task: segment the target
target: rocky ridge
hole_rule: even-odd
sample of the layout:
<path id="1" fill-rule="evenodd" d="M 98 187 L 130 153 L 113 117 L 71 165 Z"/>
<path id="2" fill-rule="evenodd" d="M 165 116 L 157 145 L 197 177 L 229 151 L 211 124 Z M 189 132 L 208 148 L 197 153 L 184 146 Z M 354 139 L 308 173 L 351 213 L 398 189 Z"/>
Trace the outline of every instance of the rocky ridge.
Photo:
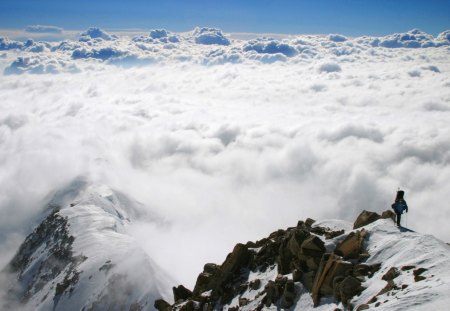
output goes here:
<path id="1" fill-rule="evenodd" d="M 274 232 L 268 237 L 258 241 L 244 244 L 237 244 L 221 265 L 210 263 L 206 264 L 202 272 L 198 276 L 195 286 L 192 291 L 181 285 L 173 288 L 174 304 L 170 304 L 163 299 L 156 300 L 154 305 L 159 311 L 186 310 L 259 310 L 275 308 L 280 309 L 292 309 L 305 294 L 312 298 L 313 306 L 317 307 L 324 303 L 334 302 L 337 308 L 329 309 L 364 310 L 384 303 L 377 298 L 383 295 L 407 288 L 407 285 L 397 286 L 393 280 L 402 272 L 414 271 L 414 281 L 419 282 L 425 278 L 420 275 L 427 270 L 413 266 L 393 267 L 383 275 L 383 280 L 389 283 L 366 303 L 356 306 L 352 300 L 364 291 L 364 283 L 380 270 L 382 263 L 366 263 L 371 256 L 364 246 L 369 232 L 363 227 L 380 219 L 395 219 L 395 214 L 388 210 L 379 215 L 373 212 L 363 211 L 353 224 L 353 230 L 346 234 L 344 230 L 335 230 L 322 226 L 314 225 L 315 221 L 310 218 L 300 222 L 294 227 Z"/>

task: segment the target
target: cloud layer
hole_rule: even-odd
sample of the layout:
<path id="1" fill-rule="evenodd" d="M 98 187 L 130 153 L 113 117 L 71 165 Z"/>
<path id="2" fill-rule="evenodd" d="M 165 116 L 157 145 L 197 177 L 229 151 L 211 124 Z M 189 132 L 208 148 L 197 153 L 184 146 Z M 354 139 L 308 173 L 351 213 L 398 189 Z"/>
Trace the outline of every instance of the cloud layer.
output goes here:
<path id="1" fill-rule="evenodd" d="M 167 228 L 156 228 L 143 221 L 128 229 L 159 264 L 190 286 L 206 261 L 220 262 L 236 242 L 257 239 L 278 228 L 295 225 L 298 220 L 308 217 L 354 219 L 362 209 L 380 211 L 389 208 L 398 186 L 404 188 L 409 205 L 408 226 L 415 230 L 436 235 L 450 242 L 447 221 L 450 210 L 445 204 L 450 188 L 450 51 L 446 32 L 435 38 L 414 31 L 385 38 L 347 38 L 338 35 L 236 40 L 216 29 L 199 28 L 189 33 L 177 34 L 161 29 L 151 31 L 148 35 L 130 38 L 114 36 L 99 29 L 89 29 L 79 39 L 54 43 L 1 40 L 0 77 L 0 242 L 7 257 L 30 227 L 48 193 L 80 175 L 109 184 L 135 198 L 167 221 Z"/>

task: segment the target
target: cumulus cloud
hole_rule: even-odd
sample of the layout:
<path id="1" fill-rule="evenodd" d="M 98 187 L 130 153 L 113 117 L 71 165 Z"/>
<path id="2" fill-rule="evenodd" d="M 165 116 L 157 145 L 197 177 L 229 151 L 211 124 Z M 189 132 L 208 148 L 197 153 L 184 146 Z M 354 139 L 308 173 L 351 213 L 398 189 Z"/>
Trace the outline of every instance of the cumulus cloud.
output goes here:
<path id="1" fill-rule="evenodd" d="M 58 34 L 62 33 L 63 29 L 59 27 L 55 26 L 41 25 L 30 25 L 25 28 L 26 33 L 27 32 L 34 33 L 47 33 Z"/>
<path id="2" fill-rule="evenodd" d="M 431 35 L 421 31 L 417 29 L 413 29 L 405 33 L 399 33 L 380 38 L 377 38 L 372 41 L 372 46 L 378 46 L 388 48 L 423 48 L 434 47 L 444 45 L 449 45 L 448 38 L 445 41 L 445 32 L 438 36 L 437 40 Z"/>
<path id="3" fill-rule="evenodd" d="M 111 35 L 105 31 L 99 28 L 94 27 L 90 27 L 85 31 L 80 34 L 80 36 L 79 40 L 82 41 L 88 41 L 92 39 L 97 39 L 109 41 L 117 38 L 117 36 L 113 35 Z"/>
<path id="4" fill-rule="evenodd" d="M 450 191 L 450 112 L 449 49 L 444 45 L 421 49 L 395 49 L 371 45 L 373 38 L 349 38 L 341 42 L 332 41 L 328 36 L 299 36 L 277 39 L 229 40 L 229 44 L 196 44 L 193 33 L 175 34 L 165 30 L 155 30 L 140 37 L 126 38 L 91 34 L 86 34 L 87 41 L 71 40 L 56 43 L 1 41 L 7 55 L 0 59 L 0 91 L 2 95 L 0 114 L 0 247 L 7 254 L 0 261 L 6 263 L 21 239 L 37 220 L 48 194 L 79 176 L 108 184 L 143 203 L 143 208 L 162 216 L 165 225 L 157 230 L 144 220 L 129 227 L 129 231 L 159 264 L 180 277 L 180 281 L 191 286 L 205 262 L 221 262 L 235 243 L 259 238 L 281 227 L 293 226 L 303 218 L 344 218 L 351 221 L 363 208 L 382 212 L 389 207 L 398 186 L 404 188 L 411 208 L 407 223 L 415 230 L 436 235 L 450 242 L 446 221 L 449 212 L 444 208 L 429 209 L 445 201 Z M 221 42 L 217 31 L 207 30 L 207 34 Z M 178 253 L 190 254 L 180 261 Z M 178 42 L 168 41 L 171 36 L 177 36 Z M 421 73 L 417 76 L 407 74 L 415 70 Z M 137 63 L 151 66 L 128 66 Z"/>
<path id="5" fill-rule="evenodd" d="M 230 45 L 230 40 L 224 35 L 220 29 L 204 27 L 200 28 L 201 27 L 196 27 L 198 28 L 195 28 L 192 35 L 193 35 L 195 42 L 195 43 L 199 44 L 210 45 L 214 44 L 215 45 Z"/>

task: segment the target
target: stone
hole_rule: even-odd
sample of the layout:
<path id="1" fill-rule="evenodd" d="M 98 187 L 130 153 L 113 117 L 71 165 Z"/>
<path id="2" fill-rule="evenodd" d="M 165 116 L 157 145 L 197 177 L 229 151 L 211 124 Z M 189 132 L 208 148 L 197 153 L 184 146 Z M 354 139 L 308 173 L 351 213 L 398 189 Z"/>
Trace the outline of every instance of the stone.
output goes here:
<path id="1" fill-rule="evenodd" d="M 311 227 L 316 221 L 314 219 L 308 218 L 305 220 L 305 224 L 307 227 Z"/>
<path id="2" fill-rule="evenodd" d="M 395 223 L 396 219 L 396 214 L 391 210 L 387 210 L 385 211 L 381 214 L 381 218 L 384 219 L 392 219 Z"/>
<path id="3" fill-rule="evenodd" d="M 363 251 L 363 245 L 364 239 L 368 233 L 363 229 L 361 231 L 351 232 L 342 242 L 338 243 L 335 249 L 335 253 L 342 256 L 346 259 L 357 259 Z"/>
<path id="4" fill-rule="evenodd" d="M 239 298 L 239 307 L 246 306 L 249 302 L 250 301 L 246 298 Z"/>
<path id="5" fill-rule="evenodd" d="M 306 231 L 301 229 L 296 229 L 293 233 L 290 238 L 287 245 L 291 253 L 296 256 L 300 253 L 302 244 L 309 235 L 310 237 L 310 233 Z"/>
<path id="6" fill-rule="evenodd" d="M 261 281 L 260 279 L 256 279 L 252 281 L 249 284 L 249 288 L 253 290 L 258 290 L 261 286 Z"/>
<path id="7" fill-rule="evenodd" d="M 334 295 L 333 281 L 337 277 L 341 276 L 341 277 L 345 276 L 352 270 L 353 266 L 350 262 L 344 261 L 343 262 L 342 258 L 334 254 L 329 254 L 325 253 L 320 263 L 319 268 L 315 277 L 312 289 L 312 296 L 315 307 L 320 303 L 320 297 L 324 295 Z"/>
<path id="8" fill-rule="evenodd" d="M 341 235 L 345 233 L 345 230 L 341 229 L 343 230 L 331 231 L 325 233 L 325 238 L 328 239 L 332 239 Z"/>
<path id="9" fill-rule="evenodd" d="M 294 303 L 296 296 L 295 285 L 293 281 L 292 280 L 288 280 L 285 285 L 284 288 L 280 303 L 282 308 L 289 309 Z"/>
<path id="10" fill-rule="evenodd" d="M 394 267 L 392 267 L 383 275 L 382 280 L 389 281 L 393 280 L 394 279 L 400 275 L 400 273 L 398 269 Z"/>
<path id="11" fill-rule="evenodd" d="M 305 239 L 301 246 L 301 253 L 306 256 L 318 257 L 322 257 L 326 250 L 324 244 L 324 242 L 319 238 L 316 236 L 312 235 Z"/>
<path id="12" fill-rule="evenodd" d="M 303 271 L 299 269 L 294 269 L 292 273 L 293 280 L 294 282 L 298 282 L 301 281 L 303 275 Z"/>
<path id="13" fill-rule="evenodd" d="M 280 297 L 280 289 L 278 285 L 273 281 L 271 279 L 265 287 L 266 296 L 263 299 L 263 303 L 264 303 L 267 308 L 271 305 L 276 303 Z"/>
<path id="14" fill-rule="evenodd" d="M 155 301 L 154 306 L 157 310 L 162 311 L 167 311 L 171 310 L 171 305 L 169 303 L 162 299 L 159 299 Z"/>
<path id="15" fill-rule="evenodd" d="M 305 286 L 308 291 L 311 291 L 313 286 L 315 275 L 315 271 L 311 271 L 304 273 L 302 277 L 301 283 Z"/>
<path id="16" fill-rule="evenodd" d="M 380 269 L 381 265 L 382 264 L 375 264 L 371 265 L 365 264 L 361 263 L 363 264 L 358 264 L 354 266 L 353 272 L 353 276 L 356 277 L 363 277 L 368 276 L 369 278 L 373 276 L 375 272 L 376 272 Z"/>
<path id="17" fill-rule="evenodd" d="M 367 225 L 379 219 L 380 219 L 380 215 L 377 214 L 377 213 L 364 210 L 363 210 L 354 223 L 353 229 L 356 229 Z"/>
<path id="18" fill-rule="evenodd" d="M 401 270 L 404 271 L 408 271 L 415 268 L 415 266 L 413 265 L 404 265 L 406 266 L 402 266 Z"/>
<path id="19" fill-rule="evenodd" d="M 421 274 L 426 271 L 428 270 L 424 268 L 419 268 L 413 271 L 413 273 L 415 282 L 418 282 L 423 280 L 427 278 L 421 275 Z"/>
<path id="20" fill-rule="evenodd" d="M 341 300 L 344 306 L 348 306 L 350 301 L 354 296 L 359 295 L 362 291 L 363 289 L 361 285 L 361 282 L 355 278 L 351 276 L 348 276 L 344 278 L 344 279 L 339 285 L 340 294 Z"/>
<path id="21" fill-rule="evenodd" d="M 221 267 L 221 273 L 234 273 L 239 271 L 240 269 L 245 267 L 249 262 L 251 258 L 251 253 L 248 249 L 244 244 L 238 243 L 234 248 L 232 253 L 228 255 L 225 261 Z"/>
<path id="22" fill-rule="evenodd" d="M 356 309 L 356 311 L 368 310 L 370 307 L 368 304 L 363 304 L 359 305 Z"/>
<path id="23" fill-rule="evenodd" d="M 176 302 L 180 300 L 186 300 L 192 297 L 193 295 L 192 291 L 191 291 L 183 286 L 184 285 L 180 285 L 177 287 L 173 287 L 172 290 L 173 288 L 174 301 Z"/>

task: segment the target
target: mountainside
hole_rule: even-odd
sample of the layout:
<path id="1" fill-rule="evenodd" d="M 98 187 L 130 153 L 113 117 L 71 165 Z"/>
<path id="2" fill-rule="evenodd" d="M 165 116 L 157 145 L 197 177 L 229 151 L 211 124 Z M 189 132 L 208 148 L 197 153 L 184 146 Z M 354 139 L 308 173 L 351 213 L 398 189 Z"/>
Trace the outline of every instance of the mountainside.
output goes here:
<path id="1" fill-rule="evenodd" d="M 2 301 L 2 309 L 19 310 L 185 310 L 363 310 L 369 309 L 384 310 L 446 310 L 450 304 L 450 246 L 431 236 L 420 234 L 394 224 L 392 212 L 386 211 L 381 216 L 372 212 L 363 211 L 353 224 L 339 220 L 315 221 L 309 218 L 286 230 L 279 230 L 258 241 L 237 244 L 221 265 L 207 263 L 199 275 L 192 291 L 181 285 L 173 288 L 174 304 L 168 304 L 169 295 L 165 291 L 174 282 L 125 232 L 124 228 L 135 219 L 145 217 L 158 221 L 158 216 L 142 214 L 142 205 L 103 185 L 90 184 L 80 179 L 52 196 L 42 221 L 25 240 L 10 263 L 3 271 L 11 280 L 7 300 Z"/>
<path id="2" fill-rule="evenodd" d="M 124 234 L 123 229 L 139 212 L 138 203 L 132 201 L 122 194 L 100 185 L 91 185 L 82 180 L 76 180 L 69 187 L 55 194 L 48 205 L 47 216 L 26 239 L 6 269 L 13 284 L 8 292 L 8 301 L 4 303 L 3 308 L 34 310 L 139 310 L 152 308 L 155 299 L 166 294 L 162 290 L 164 283 L 171 281 L 135 242 L 132 238 Z"/>
<path id="3" fill-rule="evenodd" d="M 311 219 L 300 221 L 296 227 L 274 232 L 268 237 L 259 241 L 236 245 L 222 265 L 209 263 L 204 266 L 204 270 L 198 277 L 193 292 L 181 285 L 173 288 L 175 304 L 171 305 L 161 299 L 155 301 L 155 307 L 161 310 L 354 310 L 427 310 L 432 307 L 436 310 L 449 310 L 450 300 L 450 247 L 432 236 L 420 234 L 395 225 L 393 221 L 394 214 L 387 210 L 381 216 L 375 213 L 364 211 L 353 224 L 335 220 L 316 222 Z"/>

